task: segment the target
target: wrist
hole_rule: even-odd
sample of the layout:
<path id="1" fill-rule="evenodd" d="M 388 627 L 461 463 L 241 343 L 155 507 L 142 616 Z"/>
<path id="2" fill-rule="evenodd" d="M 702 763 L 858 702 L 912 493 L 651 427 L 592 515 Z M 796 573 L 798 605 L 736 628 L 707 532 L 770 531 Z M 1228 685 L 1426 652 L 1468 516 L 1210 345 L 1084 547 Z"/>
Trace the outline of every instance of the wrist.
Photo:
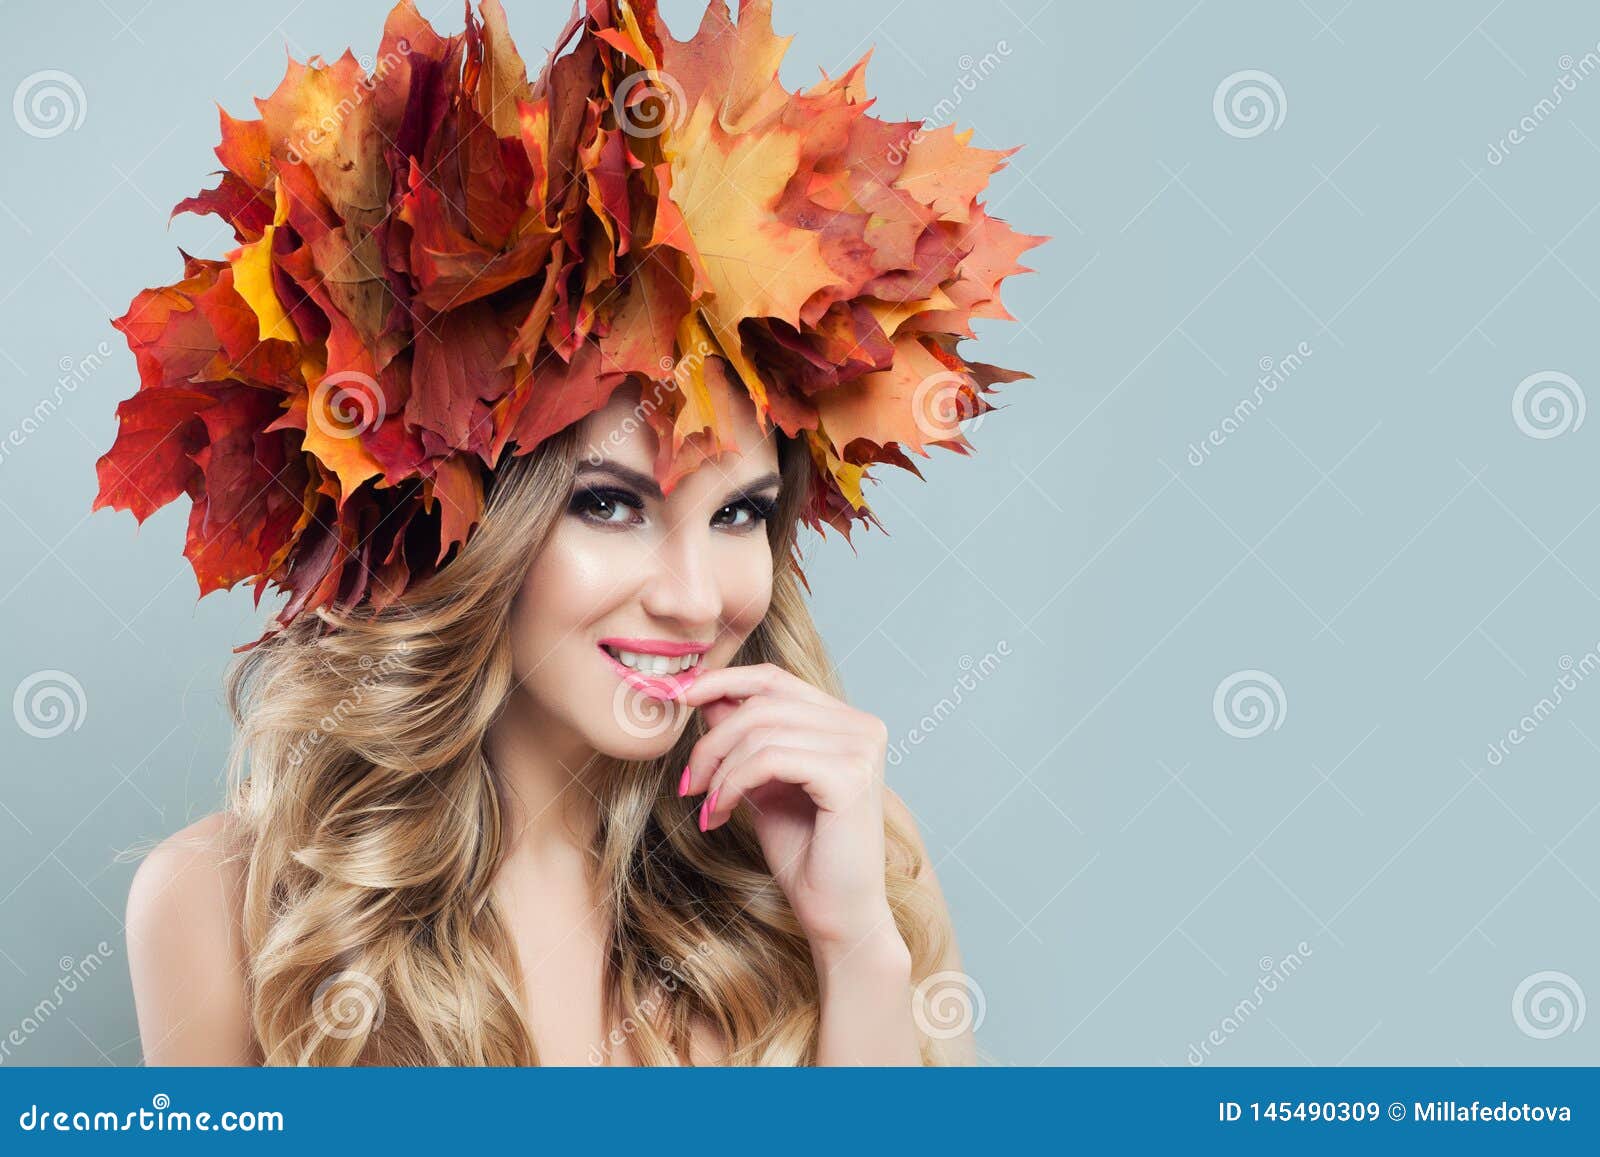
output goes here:
<path id="1" fill-rule="evenodd" d="M 841 978 L 866 977 L 878 984 L 893 979 L 909 981 L 911 966 L 910 952 L 889 913 L 885 911 L 881 919 L 863 933 L 815 937 L 811 939 L 812 958 L 823 987 Z"/>

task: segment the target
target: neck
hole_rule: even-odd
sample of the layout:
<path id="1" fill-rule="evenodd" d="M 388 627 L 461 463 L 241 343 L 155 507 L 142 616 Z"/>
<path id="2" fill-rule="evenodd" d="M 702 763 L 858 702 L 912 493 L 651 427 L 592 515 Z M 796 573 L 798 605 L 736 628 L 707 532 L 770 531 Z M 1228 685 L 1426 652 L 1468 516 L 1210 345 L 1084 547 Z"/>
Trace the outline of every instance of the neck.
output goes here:
<path id="1" fill-rule="evenodd" d="M 503 805 L 505 852 L 507 858 L 539 860 L 566 859 L 575 852 L 587 857 L 598 820 L 597 802 L 589 785 L 599 757 L 592 747 L 546 717 L 520 688 L 488 731 L 483 747 L 498 786 Z"/>

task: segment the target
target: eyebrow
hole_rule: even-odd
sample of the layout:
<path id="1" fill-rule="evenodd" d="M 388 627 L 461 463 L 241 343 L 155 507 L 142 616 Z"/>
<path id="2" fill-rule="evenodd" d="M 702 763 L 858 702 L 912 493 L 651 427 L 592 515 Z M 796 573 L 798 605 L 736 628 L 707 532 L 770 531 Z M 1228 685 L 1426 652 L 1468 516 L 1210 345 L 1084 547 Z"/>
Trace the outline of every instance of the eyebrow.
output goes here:
<path id="1" fill-rule="evenodd" d="M 616 462 L 608 461 L 601 462 L 583 461 L 576 470 L 578 476 L 595 473 L 605 473 L 633 486 L 649 497 L 659 500 L 663 498 L 659 485 L 653 477 Z M 752 494 L 767 487 L 781 484 L 781 476 L 776 472 L 769 472 L 737 488 L 735 493 Z"/>

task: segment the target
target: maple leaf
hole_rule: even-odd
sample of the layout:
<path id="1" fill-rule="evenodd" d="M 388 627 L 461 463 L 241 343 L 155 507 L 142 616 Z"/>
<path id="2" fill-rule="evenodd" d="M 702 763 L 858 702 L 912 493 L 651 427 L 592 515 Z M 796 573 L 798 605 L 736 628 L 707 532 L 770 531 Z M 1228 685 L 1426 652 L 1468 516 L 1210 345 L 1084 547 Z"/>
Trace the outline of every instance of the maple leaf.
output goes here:
<path id="1" fill-rule="evenodd" d="M 792 38 L 774 33 L 769 0 L 742 0 L 737 21 L 713 0 L 694 35 L 680 42 L 661 23 L 655 0 L 583 0 L 534 75 L 511 41 L 500 0 L 482 0 L 460 35 L 440 35 L 407 0 L 389 12 L 370 72 L 352 54 L 288 62 L 283 80 L 247 120 L 219 111 L 218 180 L 173 210 L 219 216 L 236 242 L 221 260 L 186 256 L 180 281 L 140 292 L 116 324 L 138 364 L 139 390 L 117 407 L 118 437 L 98 462 L 95 505 L 130 510 L 139 521 L 184 494 L 193 502 L 185 548 L 203 594 L 253 578 L 256 600 L 271 586 L 288 594 L 278 625 L 313 607 L 389 607 L 460 551 L 478 524 L 498 465 L 598 410 L 626 380 L 646 388 L 662 489 L 733 449 L 733 418 L 745 395 L 761 420 L 804 442 L 817 482 L 801 518 L 815 528 L 878 524 L 863 495 L 876 463 L 920 473 L 909 454 L 970 449 L 956 419 L 993 409 L 984 395 L 1027 374 L 964 359 L 956 351 L 977 318 L 1010 318 L 999 294 L 1026 250 L 1044 241 L 989 215 L 977 198 L 1015 150 L 974 148 L 971 130 L 873 117 L 864 77 L 871 50 L 841 75 L 791 93 L 777 75 Z"/>

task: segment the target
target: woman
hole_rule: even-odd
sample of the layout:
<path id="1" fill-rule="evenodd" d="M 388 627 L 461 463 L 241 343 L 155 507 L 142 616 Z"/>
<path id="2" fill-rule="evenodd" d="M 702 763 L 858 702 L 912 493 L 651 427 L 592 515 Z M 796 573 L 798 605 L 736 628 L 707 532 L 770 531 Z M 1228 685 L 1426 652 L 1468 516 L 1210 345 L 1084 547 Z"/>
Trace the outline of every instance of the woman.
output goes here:
<path id="1" fill-rule="evenodd" d="M 616 437 L 638 402 L 624 391 L 576 432 L 551 439 L 501 477 L 468 548 L 417 595 L 412 615 L 379 624 L 349 619 L 322 641 L 294 628 L 247 654 L 229 684 L 243 747 L 257 739 L 266 761 L 236 787 L 235 807 L 174 835 L 140 865 L 128 907 L 129 948 L 147 1064 L 304 1063 L 917 1063 L 925 1038 L 913 1021 L 912 978 L 959 966 L 938 888 L 904 806 L 884 789 L 885 727 L 841 701 L 793 572 L 783 568 L 806 478 L 795 442 L 761 432 L 750 407 L 739 424 L 739 453 L 693 472 L 665 499 L 644 493 L 656 447 L 647 427 Z M 630 638 L 657 654 L 695 646 L 680 695 L 619 670 L 606 638 Z M 347 703 L 335 733 L 307 752 L 289 747 L 337 702 Z M 281 891 L 296 897 L 287 913 L 271 910 Z M 606 454 L 574 458 L 575 448 L 604 446 Z"/>
<path id="2" fill-rule="evenodd" d="M 960 421 L 991 409 L 982 394 L 1022 376 L 956 354 L 974 316 L 1005 317 L 998 288 L 1032 238 L 987 215 L 974 197 L 1008 153 L 971 149 L 963 135 L 868 116 L 860 69 L 793 94 L 776 81 L 782 49 L 764 0 L 742 3 L 737 27 L 716 3 L 691 41 L 673 40 L 648 0 L 587 0 L 531 85 L 492 0 L 459 36 L 439 37 L 406 0 L 391 13 L 374 67 L 296 63 L 254 122 L 223 117 L 222 182 L 179 207 L 224 218 L 240 244 L 221 261 L 186 256 L 184 281 L 142 293 L 118 322 L 139 362 L 141 390 L 120 406 L 118 442 L 98 463 L 100 504 L 147 514 L 184 492 L 193 499 L 186 551 L 204 593 L 249 580 L 290 592 L 274 629 L 244 649 L 227 682 L 236 735 L 227 808 L 168 839 L 139 866 L 128 902 L 129 953 L 146 1062 L 160 1064 L 906 1064 L 972 1061 L 972 1033 L 941 1028 L 927 988 L 961 969 L 947 910 L 908 809 L 884 786 L 885 724 L 847 704 L 801 596 L 797 529 L 868 521 L 864 468 L 936 445 L 965 452 Z"/>

